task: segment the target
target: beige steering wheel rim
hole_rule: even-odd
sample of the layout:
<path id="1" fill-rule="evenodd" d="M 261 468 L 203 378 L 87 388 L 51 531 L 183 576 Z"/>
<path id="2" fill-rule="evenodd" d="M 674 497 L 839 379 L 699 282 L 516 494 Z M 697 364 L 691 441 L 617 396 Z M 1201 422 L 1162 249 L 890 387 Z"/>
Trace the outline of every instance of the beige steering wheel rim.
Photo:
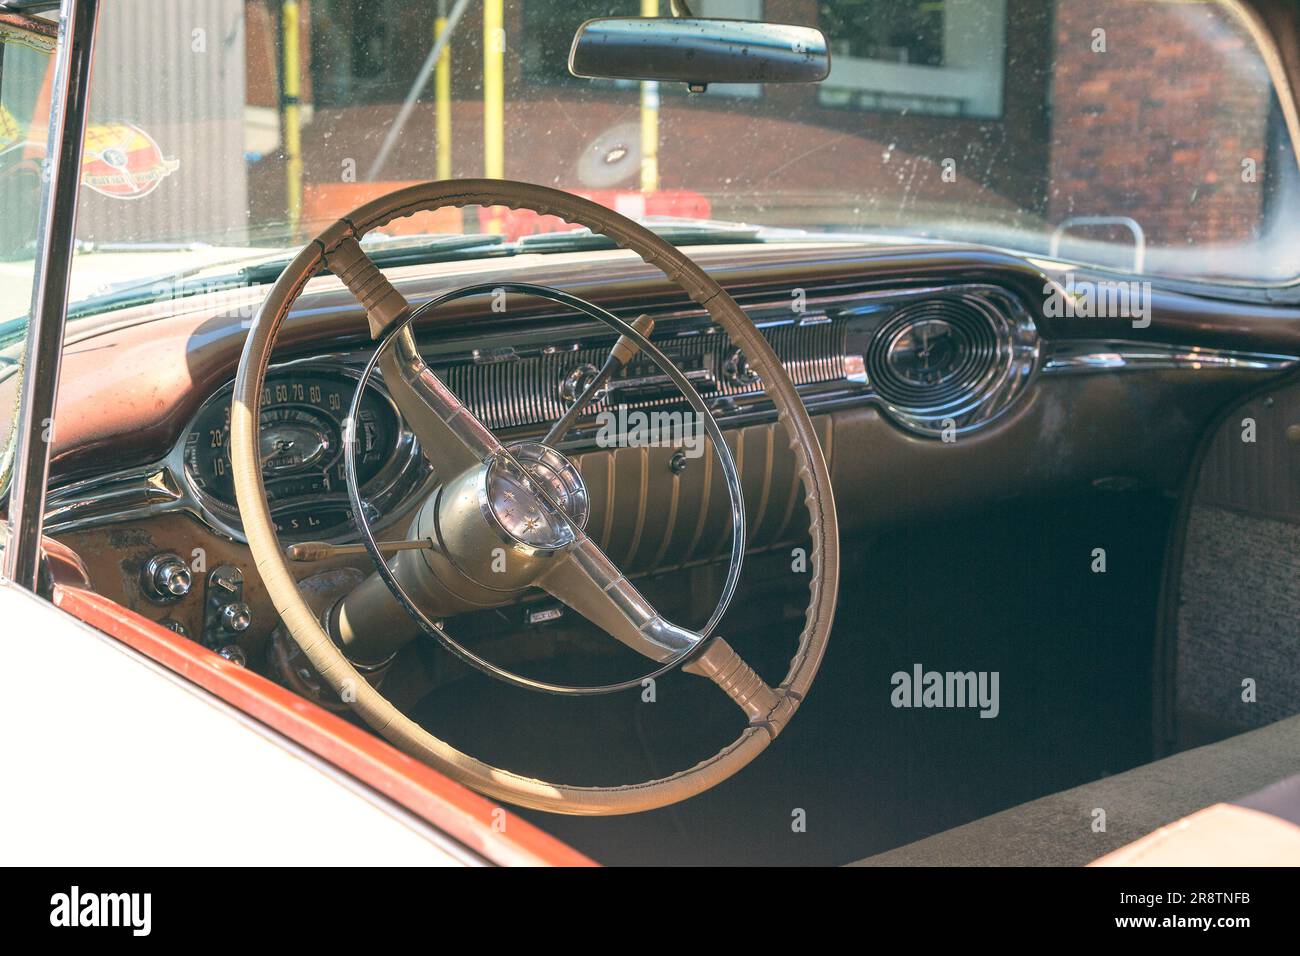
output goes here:
<path id="1" fill-rule="evenodd" d="M 380 734 L 403 751 L 477 791 L 516 805 L 566 814 L 613 815 L 654 809 L 691 797 L 724 781 L 758 756 L 783 729 L 806 694 L 823 658 L 834 616 L 839 578 L 838 528 L 829 473 L 810 418 L 786 372 L 767 341 L 724 290 L 678 249 L 625 217 L 585 199 L 542 186 L 499 180 L 434 181 L 403 188 L 362 206 L 306 244 L 275 283 L 254 320 L 241 357 L 231 412 L 231 462 L 243 527 L 256 566 L 285 627 L 329 686 L 353 701 L 353 709 Z M 372 229 L 414 213 L 449 206 L 502 206 L 555 216 L 607 236 L 662 271 L 727 332 L 760 375 L 790 441 L 810 518 L 810 600 L 803 629 L 785 679 L 769 688 L 722 638 L 716 638 L 686 669 L 712 679 L 747 711 L 750 723 L 733 742 L 695 766 L 662 778 L 620 786 L 576 786 L 552 783 L 495 767 L 455 749 L 409 719 L 366 681 L 331 640 L 300 593 L 274 528 L 257 452 L 262 389 L 277 335 L 297 297 L 314 274 L 330 264 L 366 307 L 375 335 L 385 327 L 375 319 L 397 293 L 372 263 L 357 260 L 355 242 Z"/>

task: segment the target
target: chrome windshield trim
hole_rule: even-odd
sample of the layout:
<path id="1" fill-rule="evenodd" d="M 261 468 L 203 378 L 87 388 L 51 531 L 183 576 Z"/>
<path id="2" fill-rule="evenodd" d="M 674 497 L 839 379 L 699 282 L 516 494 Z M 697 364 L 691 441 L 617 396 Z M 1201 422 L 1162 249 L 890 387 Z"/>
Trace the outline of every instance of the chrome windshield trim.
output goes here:
<path id="1" fill-rule="evenodd" d="M 31 591 L 39 588 L 43 523 L 52 439 L 51 431 L 59 379 L 74 241 L 94 45 L 99 9 L 98 0 L 61 0 L 51 99 L 45 185 L 42 194 L 21 400 L 15 424 L 14 464 L 8 510 L 12 538 L 3 551 L 0 575 Z"/>

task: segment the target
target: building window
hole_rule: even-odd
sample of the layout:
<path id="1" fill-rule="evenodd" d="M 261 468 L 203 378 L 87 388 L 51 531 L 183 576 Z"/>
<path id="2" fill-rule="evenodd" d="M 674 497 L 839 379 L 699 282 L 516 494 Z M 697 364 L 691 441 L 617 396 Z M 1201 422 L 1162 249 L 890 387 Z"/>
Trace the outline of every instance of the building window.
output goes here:
<path id="1" fill-rule="evenodd" d="M 827 106 L 902 113 L 999 119 L 1002 110 L 1007 0 L 819 0 L 819 25 L 828 36 L 832 57 L 831 75 L 817 90 L 820 104 Z"/>
<path id="2" fill-rule="evenodd" d="M 607 17 L 634 17 L 640 15 L 641 7 L 639 0 L 602 0 L 564 5 L 551 2 L 523 0 L 519 4 L 521 20 L 521 35 L 517 40 L 522 56 L 522 70 L 525 81 L 530 84 L 590 86 L 592 81 L 572 77 L 567 67 L 569 53 L 577 28 L 588 19 Z M 667 13 L 667 0 L 663 0 L 662 6 Z"/>

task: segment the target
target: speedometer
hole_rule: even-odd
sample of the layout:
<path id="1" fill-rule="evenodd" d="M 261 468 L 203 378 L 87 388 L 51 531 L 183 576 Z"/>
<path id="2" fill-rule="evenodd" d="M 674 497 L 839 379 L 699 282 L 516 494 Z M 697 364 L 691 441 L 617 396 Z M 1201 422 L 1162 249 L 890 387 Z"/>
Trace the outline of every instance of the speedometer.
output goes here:
<path id="1" fill-rule="evenodd" d="M 274 514 L 283 516 L 288 530 L 310 537 L 336 532 L 351 521 L 351 513 L 346 504 L 344 420 L 356 389 L 356 380 L 348 374 L 311 369 L 299 370 L 282 369 L 269 375 L 262 394 L 259 439 L 263 481 Z M 229 451 L 232 386 L 228 386 L 204 404 L 186 436 L 184 451 L 185 475 L 202 502 L 218 511 L 228 521 L 237 522 L 238 510 Z M 369 388 L 361 401 L 355 430 L 357 475 L 364 490 L 389 470 L 401 442 L 399 421 L 390 403 L 377 389 Z"/>

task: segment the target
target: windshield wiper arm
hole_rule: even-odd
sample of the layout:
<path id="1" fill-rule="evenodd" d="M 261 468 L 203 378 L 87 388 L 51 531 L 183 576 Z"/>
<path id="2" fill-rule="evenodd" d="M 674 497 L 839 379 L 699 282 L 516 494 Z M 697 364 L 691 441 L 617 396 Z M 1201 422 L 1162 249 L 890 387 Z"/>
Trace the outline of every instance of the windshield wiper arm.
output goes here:
<path id="1" fill-rule="evenodd" d="M 214 291 L 239 286 L 238 278 L 243 270 L 195 282 L 189 282 L 197 275 L 227 263 L 208 262 L 201 265 L 152 275 L 142 279 L 135 279 L 111 284 L 98 293 L 69 305 L 66 318 L 71 319 L 102 312 L 149 304 L 165 299 L 171 300 L 203 292 Z M 160 294 L 158 287 L 162 283 L 167 283 L 167 288 Z M 101 248 L 97 251 L 127 251 L 123 249 L 106 250 Z M 244 257 L 239 257 L 229 261 L 237 262 Z"/>
<path id="2" fill-rule="evenodd" d="M 277 279 L 294 257 L 272 252 L 266 257 L 246 264 L 234 271 L 195 278 L 214 268 L 219 268 L 223 263 L 209 263 L 183 270 L 176 270 L 111 286 L 99 294 L 76 302 L 68 309 L 68 318 L 78 318 L 98 313 L 174 300 L 198 294 L 216 292 L 268 283 Z M 363 243 L 367 253 L 376 263 L 385 267 L 456 260 L 471 249 L 483 256 L 512 254 L 514 250 L 505 244 L 502 236 L 471 234 L 406 237 L 381 237 L 379 241 Z M 161 295 L 158 289 L 159 283 L 169 284 Z"/>
<path id="3" fill-rule="evenodd" d="M 68 312 L 69 318 L 79 314 L 81 305 L 92 305 L 105 302 L 128 301 L 137 297 L 131 294 L 154 289 L 159 283 L 169 282 L 177 286 L 183 286 L 184 281 L 206 271 L 246 259 L 246 256 L 237 256 L 222 262 L 205 262 L 200 265 L 152 275 L 142 279 L 129 279 L 102 287 L 98 293 L 71 306 Z M 86 253 L 172 252 L 183 251 L 198 251 L 211 247 L 203 243 L 78 243 L 78 251 Z"/>
<path id="4" fill-rule="evenodd" d="M 748 243 L 761 243 L 783 232 L 755 225 L 708 220 L 679 219 L 664 217 L 638 220 L 641 224 L 658 236 L 675 245 L 690 245 Z M 517 242 L 520 252 L 557 251 L 581 251 L 618 248 L 615 242 L 607 236 L 583 228 L 559 232 L 540 233 L 522 237 Z M 791 234 L 803 232 L 790 230 Z"/>

